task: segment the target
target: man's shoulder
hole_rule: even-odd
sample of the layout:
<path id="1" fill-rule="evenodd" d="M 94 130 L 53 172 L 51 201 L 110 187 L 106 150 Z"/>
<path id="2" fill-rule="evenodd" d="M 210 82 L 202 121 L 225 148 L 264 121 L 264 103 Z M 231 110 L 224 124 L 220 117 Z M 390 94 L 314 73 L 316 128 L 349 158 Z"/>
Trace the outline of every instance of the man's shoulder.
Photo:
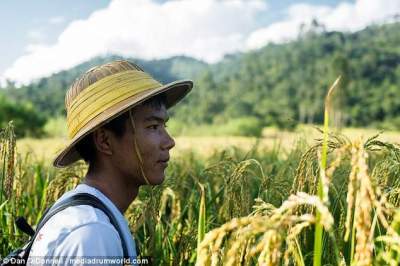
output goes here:
<path id="1" fill-rule="evenodd" d="M 47 232 L 53 235 L 62 235 L 73 231 L 83 226 L 106 226 L 112 228 L 117 232 L 111 224 L 109 219 L 106 214 L 102 211 L 98 209 L 88 205 L 80 205 L 76 206 L 71 206 L 57 213 L 46 222 L 43 226 L 40 231 Z"/>
<path id="2" fill-rule="evenodd" d="M 81 244 L 90 243 L 90 245 L 96 244 L 100 245 L 109 241 L 117 243 L 120 243 L 120 238 L 116 229 L 112 226 L 108 217 L 100 210 L 88 205 L 80 205 L 76 206 L 71 206 L 57 213 L 44 224 L 37 236 L 32 247 L 31 254 L 38 256 L 44 256 L 51 255 L 58 246 L 58 248 L 67 243 L 72 242 Z"/>
<path id="3" fill-rule="evenodd" d="M 83 205 L 70 206 L 51 217 L 43 226 L 34 242 L 31 252 L 32 256 L 48 256 L 64 254 L 70 256 L 64 252 L 79 252 L 80 255 L 83 250 L 85 254 L 92 254 L 91 250 L 97 249 L 100 254 L 110 254 L 105 250 L 115 251 L 111 254 L 118 254 L 122 251 L 121 237 L 116 228 L 112 225 L 108 216 L 101 210 L 92 206 L 81 204 Z M 129 229 L 125 228 L 123 222 L 119 221 L 124 218 L 112 204 L 99 193 L 88 187 L 81 186 L 66 193 L 54 204 L 57 204 L 78 193 L 88 193 L 94 195 L 106 205 L 111 211 L 117 219 L 121 227 L 125 229 L 124 233 L 128 234 Z M 134 243 L 129 244 L 130 249 L 134 249 Z"/>
<path id="4" fill-rule="evenodd" d="M 77 227 L 87 224 L 91 224 L 102 223 L 110 225 L 110 221 L 106 214 L 102 211 L 92 206 L 81 204 L 83 205 L 70 206 L 61 211 L 57 213 L 52 217 L 49 220 L 42 228 L 53 226 L 51 227 L 58 226 L 56 227 L 62 226 L 71 230 Z"/>
<path id="5" fill-rule="evenodd" d="M 68 207 L 61 211 L 57 213 L 47 221 L 43 228 L 48 227 L 60 227 L 60 225 L 72 230 L 76 227 L 86 224 L 99 223 L 105 223 L 110 224 L 110 220 L 106 214 L 101 210 L 92 206 L 83 203 L 83 204 Z M 73 190 L 67 192 L 60 198 L 55 202 L 53 206 L 56 206 L 65 201 L 69 198 L 80 193 L 89 194 L 93 195 L 100 201 L 109 209 L 109 205 L 101 195 L 97 195 L 95 190 L 85 185 L 80 185 Z"/>

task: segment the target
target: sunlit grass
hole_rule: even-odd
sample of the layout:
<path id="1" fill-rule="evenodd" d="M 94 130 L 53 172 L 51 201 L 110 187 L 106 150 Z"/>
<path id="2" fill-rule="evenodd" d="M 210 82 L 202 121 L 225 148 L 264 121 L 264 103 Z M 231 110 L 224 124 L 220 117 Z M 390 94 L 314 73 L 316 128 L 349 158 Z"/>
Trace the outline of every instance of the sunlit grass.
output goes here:
<path id="1" fill-rule="evenodd" d="M 181 136 L 175 137 L 176 144 L 175 148 L 171 150 L 172 157 L 176 157 L 183 152 L 191 151 L 205 158 L 212 153 L 236 147 L 247 150 L 251 149 L 256 143 L 259 150 L 268 149 L 268 150 L 279 147 L 283 151 L 287 151 L 293 148 L 300 140 L 310 145 L 317 139 L 321 139 L 321 133 L 316 128 L 322 128 L 322 126 L 301 125 L 294 131 L 286 131 L 275 128 L 265 128 L 261 138 L 232 136 L 193 136 L 189 137 Z M 39 139 L 29 138 L 25 138 L 17 140 L 17 148 L 20 153 L 25 154 L 29 152 L 39 160 L 50 161 L 56 156 L 57 152 L 61 150 L 68 141 L 64 138 L 45 138 Z M 340 132 L 351 140 L 375 135 L 381 132 L 380 139 L 387 142 L 400 142 L 400 131 L 386 131 L 382 132 L 376 129 L 350 128 L 345 128 Z"/>
<path id="2" fill-rule="evenodd" d="M 263 139 L 255 146 L 257 139 L 232 137 L 218 139 L 214 137 L 178 137 L 176 147 L 163 185 L 152 188 L 144 187 L 125 214 L 142 254 L 152 257 L 157 265 L 210 265 L 211 261 L 219 265 L 256 264 L 279 265 L 312 265 L 314 250 L 314 225 L 321 223 L 326 233 L 322 239 L 321 252 L 321 265 L 344 265 L 353 260 L 355 265 L 365 265 L 373 259 L 385 266 L 398 258 L 399 245 L 396 241 L 399 215 L 394 220 L 393 229 L 388 225 L 393 216 L 394 210 L 400 206 L 400 166 L 400 148 L 393 143 L 383 142 L 384 135 L 361 142 L 342 135 L 331 135 L 328 141 L 328 150 L 326 175 L 329 182 L 328 203 L 316 197 L 320 166 L 319 158 L 323 135 L 311 127 L 304 127 L 295 132 L 282 132 L 272 129 L 265 129 Z M 67 190 L 71 189 L 80 181 L 85 169 L 81 164 L 62 170 L 55 170 L 45 158 L 51 158 L 57 149 L 51 150 L 52 146 L 61 148 L 63 143 L 60 139 L 18 140 L 18 155 L 15 161 L 15 174 L 12 195 L 0 204 L 1 240 L 1 256 L 20 245 L 27 239 L 13 225 L 13 219 L 18 215 L 26 216 L 31 224 L 35 224 L 43 210 Z M 370 208 L 361 207 L 360 202 L 368 202 L 373 210 L 371 220 L 367 219 Z M 295 140 L 303 138 L 301 130 L 307 135 L 308 146 L 304 141 L 297 145 Z M 292 146 L 278 145 L 292 139 Z M 316 209 L 322 214 L 319 220 L 316 216 Z M 367 254 L 367 259 L 361 261 L 363 254 Z M 371 244 L 375 255 L 371 258 Z M 347 195 L 353 195 L 353 199 L 347 199 Z"/>

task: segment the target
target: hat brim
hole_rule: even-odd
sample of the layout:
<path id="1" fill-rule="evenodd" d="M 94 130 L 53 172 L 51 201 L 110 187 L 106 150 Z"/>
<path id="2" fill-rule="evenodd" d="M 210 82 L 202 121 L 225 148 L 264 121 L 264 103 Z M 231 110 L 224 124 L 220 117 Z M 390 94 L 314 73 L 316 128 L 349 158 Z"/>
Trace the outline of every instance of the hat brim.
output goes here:
<path id="1" fill-rule="evenodd" d="M 66 146 L 53 161 L 53 165 L 58 168 L 65 167 L 81 159 L 80 154 L 76 151 L 75 146 L 79 141 L 87 135 L 116 117 L 146 100 L 159 94 L 164 94 L 166 98 L 166 108 L 170 108 L 186 96 L 186 94 L 193 88 L 193 82 L 190 80 L 182 80 L 173 82 L 154 89 L 147 90 L 126 99 L 98 115 L 86 124 Z"/>

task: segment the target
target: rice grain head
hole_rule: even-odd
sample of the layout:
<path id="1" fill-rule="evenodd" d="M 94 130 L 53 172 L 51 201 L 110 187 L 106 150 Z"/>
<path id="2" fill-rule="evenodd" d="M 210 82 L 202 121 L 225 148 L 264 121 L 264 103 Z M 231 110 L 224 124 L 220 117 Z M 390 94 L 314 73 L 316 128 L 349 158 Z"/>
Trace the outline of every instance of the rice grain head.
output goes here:
<path id="1" fill-rule="evenodd" d="M 211 256 L 211 263 L 217 265 L 219 261 L 225 258 L 224 265 L 238 265 L 242 263 L 248 263 L 248 259 L 257 256 L 258 265 L 280 265 L 282 261 L 283 257 L 288 257 L 290 253 L 283 254 L 282 247 L 292 245 L 296 238 L 304 228 L 316 223 L 315 215 L 311 213 L 298 216 L 295 213 L 296 208 L 302 205 L 310 205 L 321 213 L 321 222 L 326 231 L 331 232 L 333 225 L 333 218 L 328 209 L 320 199 L 316 196 L 311 196 L 303 192 L 300 192 L 295 195 L 291 195 L 280 207 L 272 210 L 269 215 L 261 215 L 257 214 L 250 216 L 239 218 L 235 218 L 220 227 L 208 232 L 199 246 L 197 265 L 205 265 L 208 260 Z M 249 250 L 245 256 L 241 255 L 245 249 Z M 262 206 L 262 203 L 258 201 L 257 206 Z M 250 242 L 253 247 L 248 247 Z"/>
<path id="2" fill-rule="evenodd" d="M 359 152 L 357 165 L 358 169 L 358 177 L 359 189 L 356 201 L 357 204 L 354 215 L 355 219 L 356 236 L 355 257 L 355 261 L 356 265 L 363 266 L 372 265 L 372 259 L 373 243 L 370 236 L 371 228 L 371 214 L 373 203 L 375 199 L 370 178 L 367 171 L 368 167 L 366 163 L 368 155 L 359 145 L 358 147 L 358 152 Z"/>
<path id="3" fill-rule="evenodd" d="M 14 132 L 13 124 L 14 123 L 10 122 L 4 131 L 4 136 L 3 134 L 4 139 L 2 144 L 3 148 L 3 152 L 2 154 L 3 158 L 0 157 L 5 164 L 3 167 L 3 173 L 5 173 L 4 180 L 4 193 L 6 199 L 10 199 L 12 194 L 15 174 L 15 158 L 16 142 L 16 138 Z"/>

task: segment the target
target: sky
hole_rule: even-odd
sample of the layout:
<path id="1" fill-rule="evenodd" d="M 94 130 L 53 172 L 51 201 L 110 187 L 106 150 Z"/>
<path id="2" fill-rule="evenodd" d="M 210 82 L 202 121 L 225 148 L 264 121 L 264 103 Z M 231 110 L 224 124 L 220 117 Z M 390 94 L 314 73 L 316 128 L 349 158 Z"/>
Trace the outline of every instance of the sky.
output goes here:
<path id="1" fill-rule="evenodd" d="M 400 0 L 214 0 L 37 0 L 33 1 L 19 0 L 1 0 L 0 5 L 0 82 L 4 83 L 6 79 L 13 80 L 20 84 L 28 83 L 34 80 L 71 67 L 99 55 L 115 54 L 142 59 L 151 59 L 166 58 L 177 55 L 187 55 L 211 63 L 217 62 L 226 54 L 257 49 L 271 42 L 280 43 L 294 40 L 298 35 L 300 25 L 315 19 L 324 24 L 327 30 L 336 30 L 350 32 L 360 30 L 369 25 L 388 22 L 393 15 L 400 14 Z"/>

